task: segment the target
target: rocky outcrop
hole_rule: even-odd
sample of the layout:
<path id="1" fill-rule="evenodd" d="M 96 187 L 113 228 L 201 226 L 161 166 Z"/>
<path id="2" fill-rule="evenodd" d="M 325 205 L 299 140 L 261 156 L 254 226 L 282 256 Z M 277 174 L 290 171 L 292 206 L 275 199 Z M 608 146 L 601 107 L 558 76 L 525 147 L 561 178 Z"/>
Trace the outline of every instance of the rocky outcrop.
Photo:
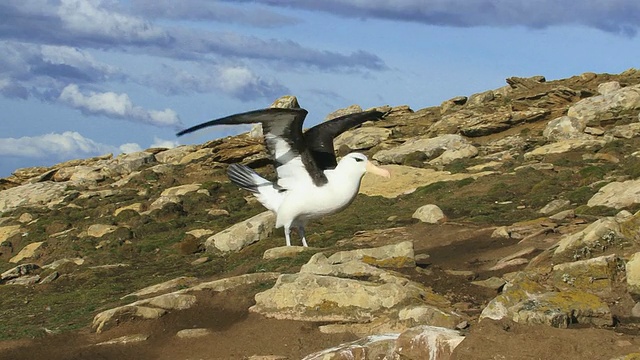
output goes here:
<path id="1" fill-rule="evenodd" d="M 392 132 L 390 129 L 375 127 L 362 127 L 357 129 L 351 130 L 344 133 L 337 137 L 334 142 L 334 148 L 339 149 L 345 147 L 352 151 L 364 150 L 372 148 L 377 145 L 388 139 Z"/>
<path id="2" fill-rule="evenodd" d="M 625 112 L 640 109 L 640 85 L 637 85 L 616 89 L 619 85 L 608 83 L 602 87 L 603 94 L 584 99 L 569 108 L 567 115 L 573 117 L 580 119 L 585 122 L 589 126 L 599 126 L 602 122 L 615 119 Z"/>
<path id="3" fill-rule="evenodd" d="M 33 206 L 50 207 L 62 203 L 68 194 L 67 190 L 68 186 L 66 183 L 47 182 L 20 185 L 0 192 L 0 213 L 20 207 Z"/>
<path id="4" fill-rule="evenodd" d="M 447 300 L 425 288 L 391 271 L 379 267 L 399 268 L 415 263 L 411 241 L 375 248 L 338 252 L 328 257 L 321 253 L 316 254 L 303 266 L 298 274 L 282 274 L 272 288 L 255 296 L 256 303 L 250 310 L 273 318 L 324 322 L 371 323 L 370 329 L 376 329 L 377 334 L 386 329 L 408 328 L 417 324 L 427 324 L 453 327 L 460 318 L 445 309 L 449 304 Z M 375 325 L 380 319 L 385 319 L 386 327 Z M 352 331 L 352 327 L 345 327 L 343 331 Z M 393 322 L 398 325 L 389 327 Z"/>
<path id="5" fill-rule="evenodd" d="M 401 145 L 394 148 L 377 152 L 372 158 L 384 164 L 402 164 L 407 156 L 418 153 L 423 155 L 425 161 L 428 161 L 433 164 L 447 164 L 457 159 L 473 157 L 478 154 L 478 150 L 462 136 L 452 134 L 450 135 L 444 135 L 433 138 L 419 138 L 409 139 Z"/>
<path id="6" fill-rule="evenodd" d="M 518 273 L 505 285 L 501 294 L 492 300 L 482 312 L 480 319 L 487 318 L 497 320 L 508 318 L 518 323 L 531 324 L 543 324 L 560 328 L 566 328 L 574 322 L 582 324 L 591 324 L 599 326 L 608 326 L 613 324 L 613 319 L 608 305 L 595 295 L 585 292 L 576 290 L 559 292 L 549 291 L 535 280 L 532 276 L 525 273 Z"/>

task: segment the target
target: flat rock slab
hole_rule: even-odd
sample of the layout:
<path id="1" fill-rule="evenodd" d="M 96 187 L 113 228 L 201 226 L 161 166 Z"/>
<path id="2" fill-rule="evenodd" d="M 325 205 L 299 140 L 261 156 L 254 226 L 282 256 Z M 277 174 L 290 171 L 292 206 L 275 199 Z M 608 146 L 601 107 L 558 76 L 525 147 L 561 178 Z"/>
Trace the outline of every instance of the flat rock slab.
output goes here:
<path id="1" fill-rule="evenodd" d="M 384 165 L 382 167 L 390 171 L 391 175 L 389 179 L 384 178 L 367 174 L 363 177 L 360 189 L 360 193 L 370 196 L 382 196 L 388 198 L 395 198 L 401 195 L 411 193 L 420 187 L 443 181 L 457 181 L 469 178 L 475 179 L 484 176 L 496 173 L 492 171 L 486 171 L 469 174 L 470 173 L 460 173 L 452 174 L 446 171 L 438 171 L 431 169 L 426 169 L 400 165 Z"/>

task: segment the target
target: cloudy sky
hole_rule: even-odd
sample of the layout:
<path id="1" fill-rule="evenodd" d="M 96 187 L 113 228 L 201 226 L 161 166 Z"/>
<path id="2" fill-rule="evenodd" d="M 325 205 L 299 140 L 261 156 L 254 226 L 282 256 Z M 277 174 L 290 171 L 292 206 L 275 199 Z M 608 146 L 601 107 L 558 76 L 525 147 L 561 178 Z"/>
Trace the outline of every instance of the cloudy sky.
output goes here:
<path id="1" fill-rule="evenodd" d="M 357 104 L 365 108 L 383 105 L 409 105 L 414 109 L 436 105 L 449 98 L 503 86 L 505 77 L 543 75 L 550 81 L 587 72 L 619 73 L 640 63 L 640 2 L 636 0 L 585 0 L 577 2 L 542 0 L 320 0 L 256 0 L 252 1 L 176 0 L 1 0 L 0 5 L 0 108 L 4 110 L 0 118 L 0 177 L 8 176 L 16 167 L 49 166 L 65 160 L 134 151 L 157 146 L 199 143 L 230 133 L 230 128 L 177 139 L 175 131 L 217 117 L 268 106 L 274 99 L 290 93 L 297 96 L 302 106 L 310 111 L 308 125 L 314 125 L 335 109 Z"/>

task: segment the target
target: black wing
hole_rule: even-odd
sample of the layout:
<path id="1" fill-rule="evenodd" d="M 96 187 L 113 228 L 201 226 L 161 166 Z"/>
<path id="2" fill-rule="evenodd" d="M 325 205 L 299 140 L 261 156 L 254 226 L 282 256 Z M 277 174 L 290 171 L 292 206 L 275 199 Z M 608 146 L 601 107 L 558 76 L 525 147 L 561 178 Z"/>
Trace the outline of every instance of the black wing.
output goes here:
<path id="1" fill-rule="evenodd" d="M 334 138 L 351 128 L 361 124 L 367 121 L 380 119 L 385 113 L 373 110 L 363 112 L 345 115 L 322 123 L 315 126 L 305 132 L 304 136 L 307 146 L 317 165 L 322 171 L 335 168 L 337 164 L 333 142 Z"/>
<path id="2" fill-rule="evenodd" d="M 211 126 L 258 123 L 262 124 L 267 148 L 274 161 L 278 175 L 278 185 L 288 189 L 301 185 L 311 180 L 317 187 L 326 184 L 327 180 L 321 168 L 318 167 L 305 141 L 306 139 L 302 133 L 302 125 L 307 114 L 305 109 L 268 108 L 233 115 L 209 121 L 178 132 L 176 136 L 179 136 Z"/>

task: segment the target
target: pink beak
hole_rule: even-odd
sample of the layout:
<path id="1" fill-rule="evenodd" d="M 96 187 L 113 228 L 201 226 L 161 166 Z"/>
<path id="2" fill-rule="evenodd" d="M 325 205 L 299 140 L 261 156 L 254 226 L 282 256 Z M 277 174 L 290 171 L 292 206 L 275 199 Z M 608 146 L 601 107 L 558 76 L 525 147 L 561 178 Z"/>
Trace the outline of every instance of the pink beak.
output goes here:
<path id="1" fill-rule="evenodd" d="M 375 165 L 371 162 L 367 160 L 366 166 L 365 168 L 367 172 L 380 176 L 387 178 L 390 178 L 391 175 L 389 171 Z"/>

